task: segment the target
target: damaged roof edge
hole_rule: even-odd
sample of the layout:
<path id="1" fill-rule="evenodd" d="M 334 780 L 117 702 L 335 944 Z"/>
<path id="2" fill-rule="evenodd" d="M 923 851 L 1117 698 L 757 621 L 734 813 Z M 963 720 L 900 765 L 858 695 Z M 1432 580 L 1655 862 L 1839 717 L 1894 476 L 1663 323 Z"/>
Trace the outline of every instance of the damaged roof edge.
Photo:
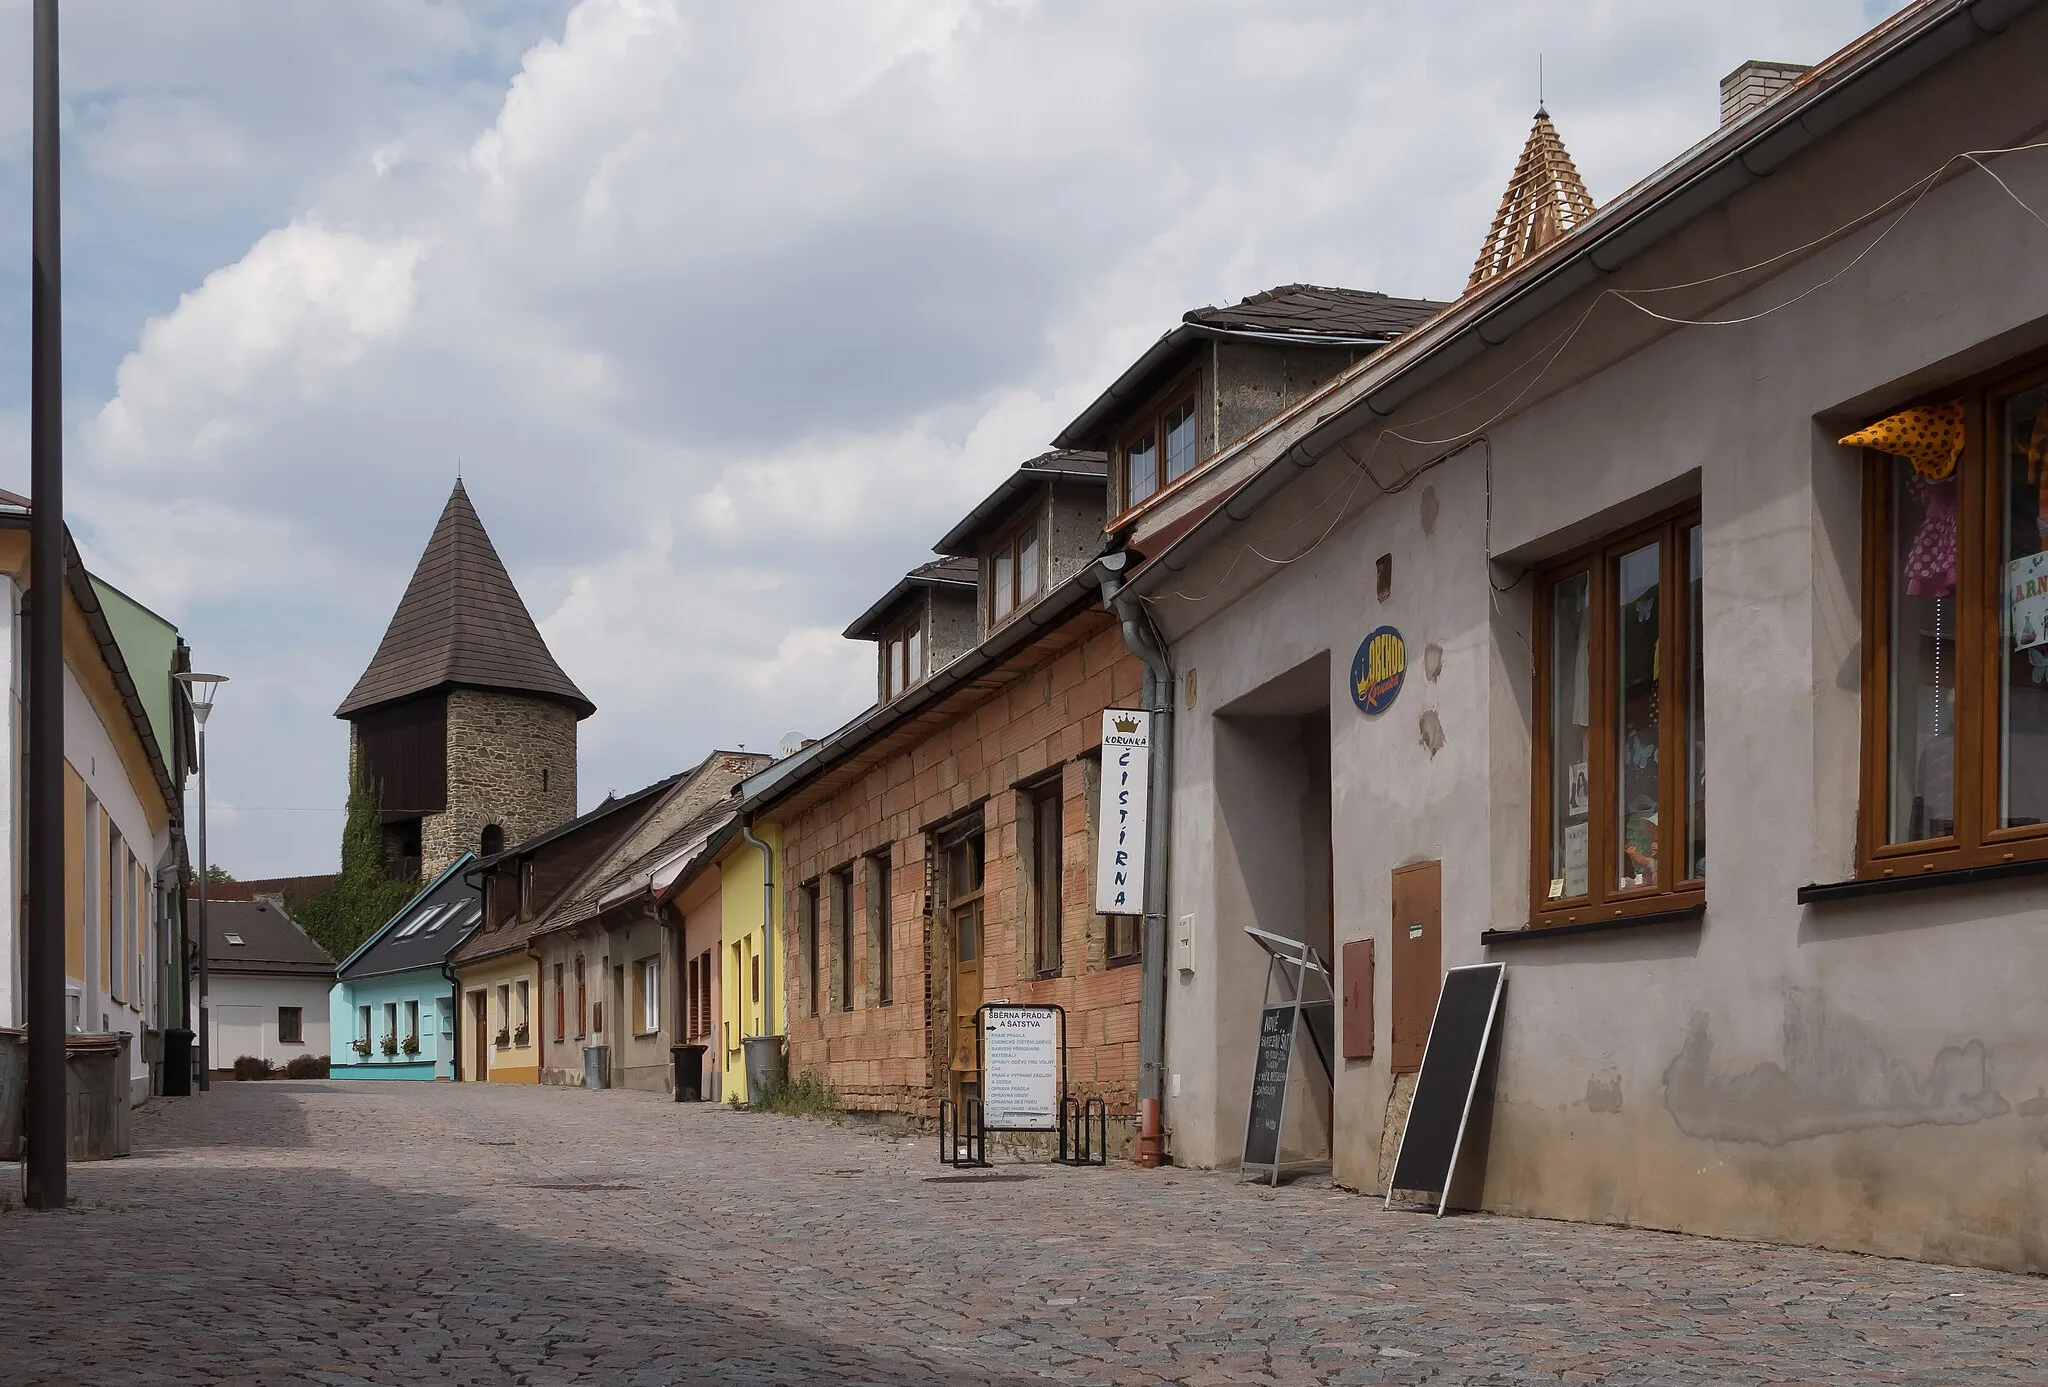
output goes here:
<path id="1" fill-rule="evenodd" d="M 1549 249 L 1309 397 L 1324 404 L 1340 393 L 1351 397 L 1230 491 L 1222 503 L 1133 575 L 1130 587 L 1140 594 L 1183 569 L 1366 422 L 1359 415 L 1388 418 L 1408 399 L 1647 251 L 1684 225 L 1773 173 L 1802 151 L 1944 62 L 1994 37 L 2048 0 L 1935 0 L 1878 27 L 1742 121 L 1735 122 L 1681 155 L 1609 203 Z"/>

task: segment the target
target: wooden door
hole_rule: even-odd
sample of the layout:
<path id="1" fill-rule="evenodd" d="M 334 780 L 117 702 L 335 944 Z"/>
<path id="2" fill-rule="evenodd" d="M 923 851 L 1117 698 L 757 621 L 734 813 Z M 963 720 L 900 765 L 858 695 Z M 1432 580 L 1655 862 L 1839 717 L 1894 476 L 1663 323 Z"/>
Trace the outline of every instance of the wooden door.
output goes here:
<path id="1" fill-rule="evenodd" d="M 956 1101 L 979 1096 L 980 1083 L 976 1013 L 982 1002 L 982 958 L 985 951 L 983 901 L 983 837 L 978 831 L 954 844 L 947 852 L 948 913 L 950 942 L 951 1088 Z"/>
<path id="2" fill-rule="evenodd" d="M 1390 1058 L 1393 1073 L 1415 1072 L 1420 1068 L 1442 980 L 1440 931 L 1441 919 L 1441 862 L 1432 861 L 1405 866 L 1392 872 L 1392 936 L 1390 958 L 1392 1000 Z"/>
<path id="3" fill-rule="evenodd" d="M 488 994 L 484 991 L 475 991 L 470 994 L 472 1017 L 474 1064 L 470 1077 L 471 1081 L 482 1082 L 487 1080 L 488 1072 L 489 1040 L 488 1015 Z"/>

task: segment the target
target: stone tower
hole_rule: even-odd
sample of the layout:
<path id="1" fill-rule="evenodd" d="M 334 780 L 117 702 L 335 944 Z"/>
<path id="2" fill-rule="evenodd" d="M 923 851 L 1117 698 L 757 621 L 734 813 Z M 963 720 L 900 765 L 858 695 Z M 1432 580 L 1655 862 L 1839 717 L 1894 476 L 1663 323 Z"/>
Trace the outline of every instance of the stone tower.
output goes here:
<path id="1" fill-rule="evenodd" d="M 387 863 L 395 872 L 433 877 L 468 850 L 492 854 L 575 816 L 578 723 L 595 709 L 554 660 L 458 480 L 374 657 L 335 715 L 351 723 L 351 764 L 361 764 L 379 789 Z"/>

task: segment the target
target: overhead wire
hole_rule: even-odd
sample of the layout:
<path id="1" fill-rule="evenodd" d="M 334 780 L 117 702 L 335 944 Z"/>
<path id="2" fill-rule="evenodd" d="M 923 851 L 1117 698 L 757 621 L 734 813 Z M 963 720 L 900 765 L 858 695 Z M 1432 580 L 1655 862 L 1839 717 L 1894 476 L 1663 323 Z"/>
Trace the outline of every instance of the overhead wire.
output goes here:
<path id="1" fill-rule="evenodd" d="M 1869 257 L 1909 217 L 1958 162 L 1970 165 L 1987 174 L 2014 203 L 2047 228 L 2048 219 L 2016 192 L 1985 160 L 2048 149 L 2048 140 L 2010 146 L 1959 152 L 1859 215 L 1813 239 L 1750 264 L 1690 280 L 1637 289 L 1601 288 L 1565 329 L 1494 380 L 1460 400 L 1412 421 L 1410 427 L 1443 418 L 1486 398 L 1535 364 L 1540 367 L 1527 383 L 1487 418 L 1470 428 L 1439 437 L 1420 436 L 1388 427 L 1377 430 L 1363 459 L 1342 442 L 1338 446 L 1357 474 L 1316 538 L 1291 555 L 1270 555 L 1256 542 L 1246 541 L 1207 591 L 1196 595 L 1179 589 L 1140 596 L 1150 605 L 1169 598 L 1191 602 L 1209 601 L 1227 583 L 1247 553 L 1276 568 L 1295 564 L 1316 550 L 1352 515 L 1351 504 L 1368 481 L 1382 498 L 1404 491 L 1423 475 L 1458 455 L 1514 410 L 1532 392 L 1581 333 L 1594 312 L 1611 296 L 1652 319 L 1676 326 L 1718 327 L 1747 325 L 1794 306 L 1835 283 Z M 1693 318 L 1663 313 L 1636 301 L 1636 297 L 1694 289 L 1766 270 L 1776 264 L 1826 248 L 1885 217 L 1903 200 L 1906 204 L 1859 252 L 1830 274 L 1791 297 L 1755 313 L 1726 318 Z M 1449 450 L 1409 471 L 1392 486 L 1381 482 L 1370 466 L 1384 441 L 1389 437 L 1420 447 L 1449 446 Z M 1283 538 L 1322 511 L 1317 505 L 1301 518 L 1275 532 L 1271 538 Z M 1503 588 L 1489 580 L 1497 593 L 1510 590 L 1521 578 Z"/>

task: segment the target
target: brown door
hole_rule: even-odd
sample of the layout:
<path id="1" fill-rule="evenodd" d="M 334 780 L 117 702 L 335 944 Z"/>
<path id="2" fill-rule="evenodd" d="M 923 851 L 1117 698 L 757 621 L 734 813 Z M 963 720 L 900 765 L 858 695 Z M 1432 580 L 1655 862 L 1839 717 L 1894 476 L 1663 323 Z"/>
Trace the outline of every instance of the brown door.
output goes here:
<path id="1" fill-rule="evenodd" d="M 983 906 L 983 837 L 977 832 L 952 846 L 947 855 L 948 913 L 950 929 L 952 1050 L 950 1066 L 953 1096 L 957 1101 L 979 1096 L 979 1054 L 976 1013 L 982 1002 Z"/>
<path id="2" fill-rule="evenodd" d="M 1390 953 L 1392 1006 L 1390 1055 L 1392 1071 L 1397 1074 L 1419 1070 L 1441 985 L 1442 974 L 1440 936 L 1441 896 L 1441 862 L 1433 861 L 1397 868 L 1392 874 L 1392 939 Z"/>
<path id="3" fill-rule="evenodd" d="M 474 1041 L 474 1064 L 470 1077 L 472 1082 L 483 1082 L 487 1080 L 489 1047 L 488 1020 L 488 994 L 484 991 L 473 991 L 470 995 Z"/>

